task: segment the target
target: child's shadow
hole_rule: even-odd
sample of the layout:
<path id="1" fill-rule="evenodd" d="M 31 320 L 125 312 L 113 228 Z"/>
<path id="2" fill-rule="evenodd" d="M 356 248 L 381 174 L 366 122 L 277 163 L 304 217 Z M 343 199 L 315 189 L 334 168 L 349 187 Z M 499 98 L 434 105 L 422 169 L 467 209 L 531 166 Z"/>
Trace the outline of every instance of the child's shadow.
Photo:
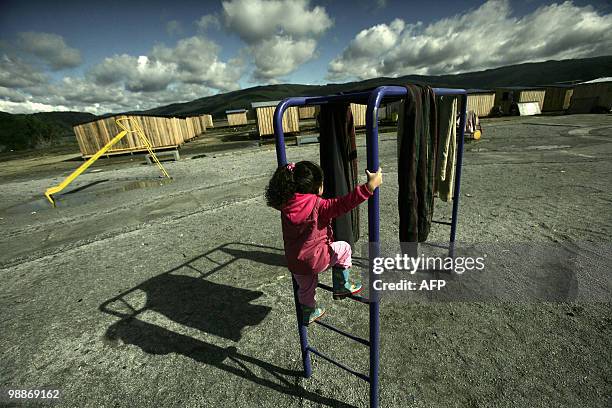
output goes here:
<path id="1" fill-rule="evenodd" d="M 242 332 L 246 327 L 259 325 L 271 311 L 270 307 L 250 303 L 262 296 L 263 292 L 240 288 L 208 281 L 204 278 L 239 260 L 247 260 L 277 266 L 287 265 L 280 249 L 237 243 L 223 245 L 194 258 L 166 272 L 152 278 L 101 304 L 100 311 L 122 318 L 107 329 L 103 339 L 108 345 L 132 344 L 151 354 L 165 354 L 176 353 L 213 366 L 258 384 L 295 397 L 304 398 L 322 405 L 346 407 L 350 406 L 339 401 L 310 392 L 298 385 L 298 379 L 303 372 L 274 365 L 240 353 L 237 347 L 221 347 L 201 340 L 185 333 L 193 329 L 236 342 L 242 340 Z M 219 250 L 231 257 L 225 262 L 215 262 L 215 267 L 203 272 L 193 265 L 197 260 L 210 259 L 209 255 Z M 249 365 L 262 369 L 273 376 L 275 381 L 257 376 Z M 183 268 L 188 268 L 198 276 L 189 276 L 179 272 Z"/>

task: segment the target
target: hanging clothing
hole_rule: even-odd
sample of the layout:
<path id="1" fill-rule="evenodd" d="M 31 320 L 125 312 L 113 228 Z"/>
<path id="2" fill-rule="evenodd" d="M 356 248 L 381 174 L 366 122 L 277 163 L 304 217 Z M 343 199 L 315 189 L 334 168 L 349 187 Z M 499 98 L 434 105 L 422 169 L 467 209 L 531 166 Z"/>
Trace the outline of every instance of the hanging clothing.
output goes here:
<path id="1" fill-rule="evenodd" d="M 399 217 L 399 234 L 400 242 L 421 242 L 426 241 L 430 229 L 434 206 L 435 169 L 438 135 L 436 102 L 433 90 L 429 86 L 417 84 L 406 85 L 407 91 L 406 99 L 402 103 L 398 126 L 398 175 L 399 193 L 398 197 Z"/>
<path id="2" fill-rule="evenodd" d="M 453 96 L 442 96 L 436 98 L 438 113 L 438 121 L 439 135 L 438 152 L 436 166 L 436 191 L 439 198 L 446 202 L 452 200 L 454 191 L 454 183 L 457 152 L 457 128 L 456 124 L 457 110 L 457 98 Z"/>
<path id="3" fill-rule="evenodd" d="M 478 129 L 479 125 L 479 119 L 475 112 L 471 110 L 467 112 L 466 123 L 466 128 L 465 132 L 468 133 L 473 133 Z"/>
<path id="4" fill-rule="evenodd" d="M 358 184 L 358 169 L 354 122 L 350 104 L 326 104 L 321 106 L 319 115 L 320 143 L 320 161 L 324 174 L 324 190 L 323 197 L 328 198 L 340 197 L 345 195 L 356 188 Z M 334 240 L 347 242 L 352 245 L 359 240 L 359 208 L 357 207 L 350 212 L 334 219 L 333 224 Z"/>

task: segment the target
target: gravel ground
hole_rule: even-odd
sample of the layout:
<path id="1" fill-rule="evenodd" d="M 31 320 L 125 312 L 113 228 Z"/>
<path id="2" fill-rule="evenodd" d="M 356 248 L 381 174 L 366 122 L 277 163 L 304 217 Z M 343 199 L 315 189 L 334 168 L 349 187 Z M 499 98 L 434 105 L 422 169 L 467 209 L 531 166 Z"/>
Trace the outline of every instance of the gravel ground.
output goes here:
<path id="1" fill-rule="evenodd" d="M 249 145 L 237 151 L 200 154 L 183 149 L 181 161 L 164 163 L 173 181 L 160 180 L 154 167 L 143 165 L 141 158 L 115 158 L 96 164 L 60 197 L 58 208 L 50 208 L 41 194 L 79 164 L 62 155 L 0 161 L 0 226 L 3 232 L 0 247 L 0 385 L 6 388 L 60 388 L 60 407 L 215 407 L 219 406 L 262 407 L 368 406 L 367 384 L 320 359 L 313 358 L 313 377 L 302 379 L 290 277 L 284 265 L 278 213 L 264 205 L 261 193 L 276 164 L 274 150 Z M 387 298 L 381 304 L 381 407 L 608 407 L 612 404 L 611 363 L 610 251 L 612 231 L 612 115 L 576 115 L 485 120 L 483 140 L 466 144 L 463 173 L 458 240 L 466 244 L 482 243 L 495 250 L 512 249 L 505 264 L 491 272 L 505 272 L 497 292 L 460 301 L 415 301 L 405 298 Z M 386 179 L 381 191 L 381 243 L 397 241 L 397 172 L 395 134 L 381 135 L 381 161 Z M 319 349 L 367 373 L 368 349 L 316 326 L 310 330 L 310 341 Z M 367 307 L 350 301 L 334 302 L 323 292 L 318 298 L 328 306 L 327 321 L 366 337 L 368 330 Z M 523 272 L 534 268 L 550 276 L 572 276 L 572 287 L 562 287 L 560 299 L 521 297 L 531 287 Z M 318 159 L 318 145 L 288 148 L 289 160 Z M 521 250 L 537 246 L 564 254 L 552 261 Z M 435 226 L 430 240 L 443 242 L 449 232 L 445 226 Z M 450 209 L 446 203 L 436 203 L 436 217 L 448 220 Z M 362 235 L 367 241 L 367 218 L 362 216 Z M 365 164 L 362 134 L 359 160 Z"/>

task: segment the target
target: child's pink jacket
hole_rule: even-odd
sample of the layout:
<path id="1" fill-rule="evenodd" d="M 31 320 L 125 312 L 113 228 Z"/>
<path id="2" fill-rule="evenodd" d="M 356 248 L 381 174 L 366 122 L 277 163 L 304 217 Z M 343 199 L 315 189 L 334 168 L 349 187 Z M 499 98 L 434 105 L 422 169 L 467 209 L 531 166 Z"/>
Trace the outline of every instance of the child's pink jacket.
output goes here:
<path id="1" fill-rule="evenodd" d="M 331 224 L 332 219 L 350 211 L 372 195 L 365 184 L 357 187 L 350 193 L 340 198 L 325 199 L 313 194 L 296 193 L 281 209 L 282 226 L 285 252 L 289 269 L 292 273 L 300 275 L 316 274 L 325 270 L 329 265 L 331 256 L 330 251 L 330 244 L 333 240 Z"/>

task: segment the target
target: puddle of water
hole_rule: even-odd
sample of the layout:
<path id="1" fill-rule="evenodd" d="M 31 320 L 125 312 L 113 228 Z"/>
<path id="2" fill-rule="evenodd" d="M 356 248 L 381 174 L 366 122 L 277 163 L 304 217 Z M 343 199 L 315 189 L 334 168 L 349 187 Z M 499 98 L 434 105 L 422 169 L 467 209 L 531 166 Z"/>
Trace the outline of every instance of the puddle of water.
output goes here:
<path id="1" fill-rule="evenodd" d="M 539 146 L 529 146 L 525 147 L 525 150 L 552 150 L 565 148 L 569 148 L 572 146 L 568 145 L 541 145 Z"/>
<path id="2" fill-rule="evenodd" d="M 110 194 L 146 188 L 154 188 L 173 183 L 173 179 L 165 178 L 161 179 L 148 179 L 132 181 L 131 180 L 117 181 L 114 183 L 122 183 L 121 185 L 109 186 L 109 188 L 99 189 L 95 191 L 80 191 L 83 187 L 77 187 L 63 194 L 59 194 L 54 197 L 56 204 L 56 209 L 73 207 L 76 205 L 90 203 L 96 200 L 97 197 L 107 196 Z M 43 196 L 42 198 L 36 198 L 25 203 L 15 205 L 7 208 L 2 211 L 7 214 L 31 214 L 33 211 L 37 213 L 50 210 L 54 210 L 49 201 Z"/>
<path id="3" fill-rule="evenodd" d="M 36 213 L 48 210 L 52 207 L 49 201 L 45 198 L 41 198 L 21 204 L 6 208 L 3 212 L 7 214 L 29 214 L 33 212 L 37 212 Z"/>
<path id="4" fill-rule="evenodd" d="M 173 183 L 173 179 L 166 178 L 160 179 L 150 179 L 134 181 L 119 187 L 114 188 L 110 189 L 104 190 L 103 195 L 111 192 L 116 192 L 129 191 L 137 189 L 153 187 L 158 187 Z M 102 193 L 97 194 L 101 195 Z"/>

